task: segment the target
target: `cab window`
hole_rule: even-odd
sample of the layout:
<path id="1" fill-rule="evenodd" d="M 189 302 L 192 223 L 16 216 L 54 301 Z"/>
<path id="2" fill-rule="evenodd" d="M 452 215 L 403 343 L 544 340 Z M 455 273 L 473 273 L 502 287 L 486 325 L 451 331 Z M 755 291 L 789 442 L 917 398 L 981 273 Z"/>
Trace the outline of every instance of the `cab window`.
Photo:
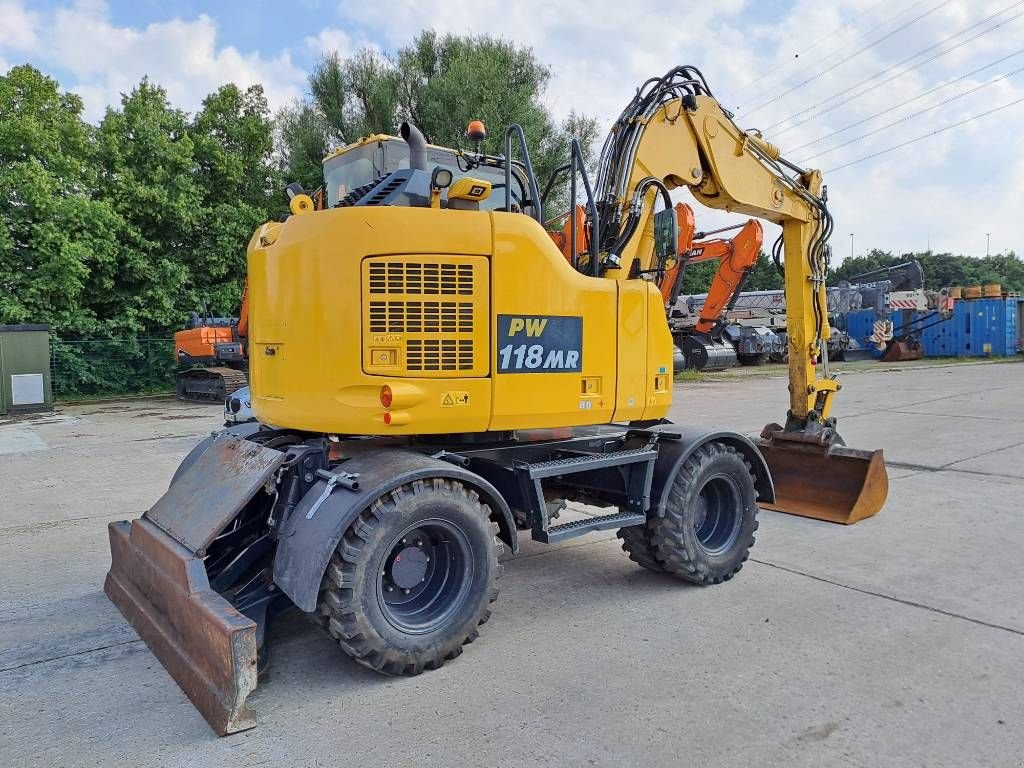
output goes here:
<path id="1" fill-rule="evenodd" d="M 391 172 L 409 167 L 409 153 L 407 144 L 397 138 L 364 145 L 325 160 L 323 166 L 328 205 L 332 207 L 353 190 L 379 179 Z M 480 206 L 482 210 L 500 210 L 505 208 L 506 196 L 504 170 L 498 167 L 483 165 L 467 171 L 465 164 L 453 152 L 433 147 L 427 147 L 427 164 L 429 169 L 438 165 L 451 170 L 455 179 L 470 176 L 492 182 L 492 193 Z M 511 194 L 514 208 L 521 208 L 522 202 L 526 197 L 521 180 L 513 173 Z"/>

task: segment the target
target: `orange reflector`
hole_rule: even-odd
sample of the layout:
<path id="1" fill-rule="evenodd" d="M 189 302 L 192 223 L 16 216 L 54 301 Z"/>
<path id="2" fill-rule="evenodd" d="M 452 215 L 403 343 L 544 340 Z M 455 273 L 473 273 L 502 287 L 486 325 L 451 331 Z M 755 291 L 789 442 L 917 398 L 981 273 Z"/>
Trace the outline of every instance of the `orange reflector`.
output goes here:
<path id="1" fill-rule="evenodd" d="M 383 385 L 380 391 L 380 401 L 382 406 L 386 408 L 390 408 L 393 401 L 393 393 L 389 385 Z"/>

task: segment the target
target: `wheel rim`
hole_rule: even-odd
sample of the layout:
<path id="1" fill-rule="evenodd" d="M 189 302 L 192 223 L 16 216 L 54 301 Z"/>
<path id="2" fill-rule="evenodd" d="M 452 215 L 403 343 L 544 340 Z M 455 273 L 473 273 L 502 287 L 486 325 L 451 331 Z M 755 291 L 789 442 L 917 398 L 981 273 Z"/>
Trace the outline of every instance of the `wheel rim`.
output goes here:
<path id="1" fill-rule="evenodd" d="M 697 513 L 694 528 L 697 539 L 701 547 L 710 555 L 720 554 L 730 549 L 738 538 L 742 524 L 742 514 L 743 506 L 741 493 L 736 483 L 730 476 L 718 475 L 709 479 L 701 488 L 697 504 Z"/>
<path id="2" fill-rule="evenodd" d="M 444 626 L 462 607 L 470 591 L 474 564 L 473 552 L 466 534 L 460 527 L 448 520 L 430 519 L 412 525 L 393 539 L 379 571 L 377 582 L 378 601 L 383 615 L 395 628 L 410 634 L 425 634 Z"/>

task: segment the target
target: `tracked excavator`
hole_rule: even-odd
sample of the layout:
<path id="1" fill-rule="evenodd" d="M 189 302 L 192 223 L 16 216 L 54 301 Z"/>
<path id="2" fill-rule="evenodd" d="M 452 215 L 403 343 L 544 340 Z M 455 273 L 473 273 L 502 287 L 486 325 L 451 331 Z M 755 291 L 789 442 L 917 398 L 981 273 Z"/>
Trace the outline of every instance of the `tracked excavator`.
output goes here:
<path id="1" fill-rule="evenodd" d="M 881 452 L 846 448 L 830 412 L 840 383 L 830 374 L 823 351 L 828 328 L 822 299 L 830 221 L 819 172 L 793 167 L 762 137 L 738 128 L 694 67 L 679 67 L 644 84 L 612 127 L 592 186 L 577 141 L 564 171 L 586 199 L 585 216 L 571 224 L 569 261 L 545 232 L 542 196 L 519 125 L 506 129 L 502 156 L 431 147 L 413 125 L 402 124 L 402 140 L 375 136 L 339 151 L 324 162 L 327 208 L 318 211 L 309 196 L 292 188 L 290 218 L 261 226 L 249 243 L 251 403 L 260 422 L 231 428 L 204 439 L 181 463 L 164 495 L 138 519 L 110 525 L 111 566 L 104 589 L 219 735 L 246 729 L 257 722 L 246 702 L 268 660 L 268 626 L 286 610 L 304 612 L 359 664 L 387 674 L 414 675 L 458 657 L 491 615 L 502 546 L 516 552 L 522 535 L 549 544 L 603 530 L 616 530 L 629 557 L 646 569 L 701 585 L 721 584 L 738 573 L 754 541 L 759 506 L 847 524 L 880 511 L 888 487 Z M 790 409 L 782 425 L 768 425 L 758 440 L 722 428 L 667 421 L 673 395 L 672 341 L 657 280 L 680 255 L 678 221 L 668 191 L 685 186 L 709 206 L 767 219 L 783 226 L 789 325 Z M 567 500 L 597 506 L 601 513 L 555 523 Z"/>
<path id="2" fill-rule="evenodd" d="M 203 317 L 193 313 L 186 328 L 174 334 L 174 357 L 180 365 L 192 366 L 176 375 L 176 394 L 179 399 L 186 400 L 223 402 L 227 396 L 247 385 L 248 290 L 247 286 L 243 293 L 239 317 L 214 317 L 207 311 Z"/>

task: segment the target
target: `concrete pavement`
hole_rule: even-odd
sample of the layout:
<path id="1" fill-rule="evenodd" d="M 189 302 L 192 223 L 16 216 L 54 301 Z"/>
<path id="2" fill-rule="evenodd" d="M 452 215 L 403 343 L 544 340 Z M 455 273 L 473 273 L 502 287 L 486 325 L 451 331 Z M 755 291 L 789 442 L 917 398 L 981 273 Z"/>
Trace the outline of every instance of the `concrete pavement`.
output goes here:
<path id="1" fill-rule="evenodd" d="M 1024 364 L 994 364 L 850 374 L 835 411 L 848 444 L 886 450 L 891 480 L 890 502 L 879 516 L 848 529 L 765 511 L 752 560 L 732 582 L 700 589 L 646 572 L 627 560 L 613 537 L 601 533 L 553 548 L 526 542 L 520 555 L 507 561 L 493 618 L 460 660 L 411 680 L 380 677 L 357 666 L 302 620 L 282 622 L 274 633 L 272 675 L 250 699 L 261 723 L 255 730 L 219 740 L 101 592 L 108 559 L 105 523 L 138 513 L 162 493 L 176 464 L 198 437 L 218 425 L 219 408 L 152 400 L 64 408 L 55 416 L 0 425 L 0 722 L 0 766 L 622 765 L 777 766 L 1017 766 L 1024 760 L 1024 591 L 1019 554 L 1024 538 L 1024 408 Z M 672 418 L 755 432 L 786 413 L 785 379 L 680 383 Z"/>

